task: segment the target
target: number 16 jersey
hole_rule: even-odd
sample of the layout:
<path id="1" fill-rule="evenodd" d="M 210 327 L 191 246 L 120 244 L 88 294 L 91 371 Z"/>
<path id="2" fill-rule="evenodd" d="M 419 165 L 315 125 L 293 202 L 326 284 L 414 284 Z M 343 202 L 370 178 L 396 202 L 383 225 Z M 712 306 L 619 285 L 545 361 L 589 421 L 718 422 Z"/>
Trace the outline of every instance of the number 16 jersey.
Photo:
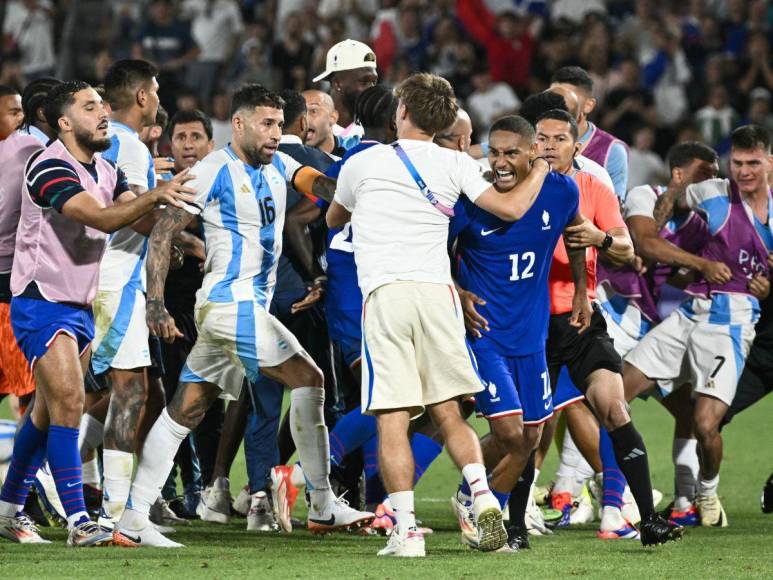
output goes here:
<path id="1" fill-rule="evenodd" d="M 477 311 L 489 322 L 490 331 L 481 331 L 483 338 L 469 338 L 474 347 L 492 349 L 505 356 L 522 356 L 544 350 L 550 309 L 548 287 L 548 277 L 555 247 L 564 229 L 578 214 L 579 192 L 573 179 L 551 171 L 546 178 L 540 193 L 532 206 L 518 222 L 507 222 L 461 198 L 455 207 L 455 215 L 449 227 L 450 241 L 457 239 L 457 249 L 455 255 L 456 279 L 462 288 L 472 292 L 487 302 L 476 306 Z"/>

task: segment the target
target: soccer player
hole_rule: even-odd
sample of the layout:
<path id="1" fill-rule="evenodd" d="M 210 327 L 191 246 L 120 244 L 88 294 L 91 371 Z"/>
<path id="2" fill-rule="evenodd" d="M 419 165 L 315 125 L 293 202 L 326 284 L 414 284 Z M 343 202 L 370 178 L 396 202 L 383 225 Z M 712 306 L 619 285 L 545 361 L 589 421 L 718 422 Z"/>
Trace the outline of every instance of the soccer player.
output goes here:
<path id="1" fill-rule="evenodd" d="M 342 148 L 347 150 L 359 143 L 363 130 L 354 117 L 357 98 L 365 89 L 375 85 L 378 81 L 375 52 L 368 46 L 358 41 L 347 39 L 332 46 L 327 52 L 325 71 L 313 79 L 315 83 L 326 79 L 330 81 L 332 99 L 338 115 L 337 121 L 333 128 L 333 132 Z"/>
<path id="2" fill-rule="evenodd" d="M 576 66 L 566 66 L 555 72 L 552 78 L 551 90 L 560 90 L 567 87 L 576 94 L 580 102 L 580 116 L 578 120 L 580 153 L 603 166 L 608 172 L 614 184 L 614 191 L 620 200 L 624 199 L 627 191 L 628 173 L 628 149 L 624 142 L 599 128 L 588 119 L 598 103 L 593 95 L 593 79 L 583 68 Z"/>
<path id="3" fill-rule="evenodd" d="M 2 202 L 0 209 L 0 399 L 10 395 L 18 396 L 22 415 L 34 391 L 34 381 L 24 358 L 16 343 L 10 320 L 10 306 L 11 298 L 10 281 L 15 248 L 15 242 L 22 200 L 24 168 L 29 157 L 43 146 L 36 138 L 17 131 L 23 120 L 22 100 L 17 90 L 0 84 L 0 160 L 0 198 Z"/>
<path id="4" fill-rule="evenodd" d="M 730 179 L 710 179 L 700 183 L 671 186 L 656 202 L 654 216 L 659 228 L 672 218 L 675 206 L 696 211 L 707 223 L 709 236 L 700 254 L 702 258 L 723 262 L 730 270 L 731 276 L 713 280 L 705 274 L 687 286 L 687 292 L 692 296 L 642 340 L 627 356 L 624 373 L 626 396 L 629 400 L 653 387 L 657 379 L 672 380 L 679 377 L 681 369 L 686 365 L 695 397 L 694 421 L 700 461 L 700 476 L 696 501 L 702 525 L 724 527 L 729 523 L 717 493 L 722 452 L 722 441 L 719 426 L 735 395 L 738 379 L 755 335 L 754 326 L 759 317 L 759 302 L 751 290 L 756 278 L 769 276 L 768 257 L 773 249 L 773 228 L 769 218 L 773 212 L 767 176 L 771 169 L 771 140 L 766 128 L 748 124 L 737 129 L 731 134 Z"/>
<path id="5" fill-rule="evenodd" d="M 321 532 L 348 527 L 372 518 L 372 514 L 353 510 L 332 494 L 328 480 L 329 466 L 328 435 L 323 416 L 322 374 L 291 333 L 267 311 L 273 294 L 277 263 L 281 250 L 287 182 L 305 194 L 331 199 L 334 182 L 277 151 L 283 122 L 282 99 L 259 85 L 246 85 L 234 94 L 232 105 L 233 144 L 210 154 L 194 167 L 196 199 L 184 207 L 168 207 L 152 231 L 147 265 L 148 279 L 148 309 L 146 317 L 151 333 L 171 342 L 181 334 L 163 305 L 163 293 L 172 236 L 186 226 L 194 215 L 201 215 L 205 229 L 207 254 L 204 283 L 197 294 L 196 317 L 199 337 L 186 361 L 175 396 L 153 426 L 146 440 L 125 512 L 116 527 L 116 533 L 141 546 L 179 547 L 148 524 L 148 511 L 168 473 L 180 443 L 200 421 L 204 413 L 217 397 L 238 399 L 245 376 L 255 382 L 261 374 L 277 380 L 291 389 L 291 428 L 310 489 L 309 529 Z"/>
<path id="6" fill-rule="evenodd" d="M 307 107 L 307 118 L 309 126 L 306 137 L 304 141 L 306 145 L 316 148 L 333 157 L 342 157 L 346 151 L 339 143 L 338 139 L 333 132 L 338 116 L 332 97 L 328 94 L 319 90 L 308 90 L 303 92 Z"/>
<path id="7" fill-rule="evenodd" d="M 45 100 L 50 90 L 63 81 L 48 77 L 43 77 L 32 81 L 26 85 L 22 93 L 22 106 L 24 114 L 24 120 L 20 131 L 36 138 L 42 146 L 46 146 L 50 140 L 56 138 L 56 134 L 53 128 L 49 126 L 45 118 L 44 109 Z"/>
<path id="8" fill-rule="evenodd" d="M 537 162 L 527 177 L 510 191 L 499 194 L 482 176 L 482 168 L 467 155 L 432 144 L 435 134 L 454 123 L 458 106 L 448 81 L 427 73 L 412 75 L 399 86 L 396 93 L 400 100 L 396 116 L 398 140 L 394 145 L 375 145 L 351 158 L 342 168 L 334 202 L 326 214 L 329 227 L 339 227 L 351 221 L 358 280 L 364 298 L 362 326 L 365 367 L 362 383 L 362 410 L 377 416 L 379 441 L 379 466 L 398 523 L 381 555 L 415 557 L 425 555 L 424 537 L 416 528 L 413 495 L 414 465 L 407 431 L 411 418 L 428 410 L 443 435 L 450 454 L 470 485 L 480 550 L 488 551 L 500 548 L 508 540 L 499 503 L 489 490 L 478 439 L 460 414 L 458 398 L 482 389 L 464 340 L 464 326 L 458 296 L 453 286 L 446 248 L 449 218 L 461 193 L 500 218 L 513 221 L 521 218 L 540 188 L 550 166 L 544 161 Z"/>
<path id="9" fill-rule="evenodd" d="M 456 119 L 452 125 L 436 135 L 434 141 L 438 145 L 463 152 L 469 152 L 471 145 L 471 141 L 473 130 L 472 123 L 469 115 L 464 109 L 458 108 Z"/>
<path id="10" fill-rule="evenodd" d="M 90 306 L 96 294 L 99 264 L 106 246 L 108 235 L 150 213 L 160 202 L 176 206 L 180 200 L 193 201 L 184 183 L 191 178 L 184 174 L 136 199 L 121 171 L 97 154 L 110 146 L 107 114 L 98 93 L 83 81 L 69 81 L 51 89 L 44 109 L 49 125 L 55 129 L 59 138 L 28 161 L 11 281 L 11 322 L 18 344 L 32 368 L 38 394 L 29 417 L 20 427 L 8 476 L 0 493 L 0 535 L 20 543 L 46 543 L 22 511 L 32 479 L 47 456 L 67 518 L 69 546 L 91 546 L 113 542 L 110 532 L 91 522 L 85 510 L 81 483 L 81 465 L 77 442 L 83 403 L 84 371 L 88 364 L 95 324 Z"/>
<path id="11" fill-rule="evenodd" d="M 595 308 L 589 330 L 580 334 L 568 322 L 572 304 L 570 271 L 565 247 L 559 241 L 550 275 L 551 313 L 546 351 L 552 384 L 556 384 L 558 373 L 564 365 L 573 383 L 585 397 L 603 427 L 609 431 L 614 453 L 639 507 L 642 517 L 640 535 L 643 545 L 660 543 L 678 538 L 683 531 L 682 527 L 665 521 L 654 509 L 647 454 L 644 442 L 630 419 L 624 397 L 621 373 L 622 361 L 613 348 L 602 314 Z M 596 260 L 601 251 L 610 263 L 617 265 L 629 263 L 633 258 L 633 246 L 624 223 L 614 194 L 591 175 L 574 169 L 572 161 L 579 148 L 577 123 L 568 112 L 558 110 L 544 113 L 537 122 L 537 151 L 555 166 L 557 170 L 574 178 L 580 190 L 580 210 L 585 219 L 581 225 L 568 227 L 565 233 L 566 249 L 589 248 L 587 253 L 588 293 L 593 298 L 596 284 Z M 566 399 L 558 384 L 554 396 Z"/>
<path id="12" fill-rule="evenodd" d="M 455 215 L 451 222 L 449 240 L 456 240 L 457 286 L 480 376 L 487 388 L 476 395 L 477 410 L 488 419 L 491 431 L 481 442 L 492 491 L 503 509 L 509 504 L 508 548 L 513 551 L 529 547 L 525 519 L 526 505 L 534 475 L 534 451 L 539 441 L 542 425 L 554 413 L 545 352 L 550 305 L 547 280 L 556 245 L 566 225 L 580 225 L 583 219 L 579 212 L 579 192 L 573 178 L 557 173 L 549 173 L 538 196 L 526 214 L 514 224 L 502 220 L 462 198 L 455 207 Z M 535 151 L 535 128 L 522 117 L 508 116 L 496 121 L 489 130 L 489 159 L 497 191 L 507 192 L 528 174 Z M 580 315 L 569 322 L 582 328 L 590 322 L 591 310 L 587 299 L 584 247 L 569 252 L 575 283 L 572 311 Z M 464 481 L 453 501 L 456 513 L 465 513 L 457 504 L 472 505 L 469 487 Z M 511 497 L 510 493 L 517 484 L 524 488 Z"/>

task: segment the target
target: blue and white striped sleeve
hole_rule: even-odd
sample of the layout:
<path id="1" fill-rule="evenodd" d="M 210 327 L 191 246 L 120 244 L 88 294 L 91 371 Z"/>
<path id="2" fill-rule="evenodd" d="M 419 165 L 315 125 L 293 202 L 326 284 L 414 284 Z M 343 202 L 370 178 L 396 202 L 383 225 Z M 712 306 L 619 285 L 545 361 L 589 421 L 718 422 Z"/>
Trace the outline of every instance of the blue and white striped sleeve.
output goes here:
<path id="1" fill-rule="evenodd" d="M 688 206 L 700 214 L 707 223 L 711 234 L 715 234 L 720 229 L 727 219 L 730 210 L 729 181 L 724 179 L 711 179 L 688 186 L 686 190 L 686 201 Z"/>
<path id="2" fill-rule="evenodd" d="M 203 211 L 208 200 L 219 197 L 220 193 L 216 190 L 218 185 L 225 182 L 231 183 L 228 163 L 219 163 L 208 156 L 198 162 L 190 169 L 190 174 L 195 178 L 185 183 L 186 187 L 190 187 L 196 191 L 194 201 L 183 206 L 185 210 L 194 215 L 198 215 Z M 223 176 L 229 177 L 224 181 Z"/>
<path id="3" fill-rule="evenodd" d="M 606 168 L 612 180 L 614 187 L 614 192 L 620 200 L 625 199 L 626 195 L 629 169 L 628 160 L 628 153 L 624 145 L 619 142 L 614 142 L 611 147 L 608 154 Z"/>

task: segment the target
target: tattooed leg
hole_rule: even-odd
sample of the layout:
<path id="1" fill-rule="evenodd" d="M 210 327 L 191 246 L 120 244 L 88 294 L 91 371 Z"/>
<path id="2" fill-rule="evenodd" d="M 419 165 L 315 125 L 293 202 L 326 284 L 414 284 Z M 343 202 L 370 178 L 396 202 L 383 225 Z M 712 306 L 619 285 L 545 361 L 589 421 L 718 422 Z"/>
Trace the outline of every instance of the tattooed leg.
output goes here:
<path id="1" fill-rule="evenodd" d="M 172 420 L 190 430 L 198 426 L 207 410 L 218 397 L 221 392 L 220 388 L 211 383 L 180 383 L 172 399 L 167 408 L 167 412 Z"/>

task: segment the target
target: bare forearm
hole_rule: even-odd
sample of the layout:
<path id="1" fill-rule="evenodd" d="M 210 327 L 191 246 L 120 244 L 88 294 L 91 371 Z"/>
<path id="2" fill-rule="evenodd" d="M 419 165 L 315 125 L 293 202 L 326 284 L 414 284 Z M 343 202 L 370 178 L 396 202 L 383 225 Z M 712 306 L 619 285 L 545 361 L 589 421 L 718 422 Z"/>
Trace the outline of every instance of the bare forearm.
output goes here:
<path id="1" fill-rule="evenodd" d="M 305 224 L 294 222 L 287 222 L 285 230 L 285 235 L 288 247 L 294 255 L 297 267 L 301 270 L 300 273 L 306 280 L 313 280 L 325 274 L 314 258 L 313 249 L 313 244 L 308 229 Z"/>
<path id="2" fill-rule="evenodd" d="M 634 253 L 633 244 L 630 238 L 627 234 L 612 235 L 613 243 L 605 252 L 605 256 L 610 263 L 617 266 L 628 264 L 634 259 Z"/>
<path id="3" fill-rule="evenodd" d="M 578 248 L 572 249 L 567 246 L 567 251 L 573 280 L 575 287 L 575 294 L 579 293 L 583 293 L 587 294 L 586 248 Z"/>
<path id="4" fill-rule="evenodd" d="M 677 198 L 682 196 L 687 186 L 673 187 L 669 186 L 666 192 L 659 196 L 656 201 L 653 216 L 656 222 L 656 228 L 659 232 L 668 220 L 672 217 L 674 208 Z"/>
<path id="5" fill-rule="evenodd" d="M 173 238 L 173 243 L 181 249 L 185 255 L 193 256 L 203 260 L 205 253 L 205 248 L 202 240 L 196 236 L 184 230 L 183 230 L 176 233 Z"/>
<path id="6" fill-rule="evenodd" d="M 154 228 L 149 240 L 149 249 L 146 261 L 147 287 L 147 302 L 156 301 L 163 302 L 164 291 L 165 283 L 169 268 L 171 243 L 173 235 L 171 232 L 159 231 L 159 228 Z"/>
<path id="7" fill-rule="evenodd" d="M 335 193 L 336 185 L 336 180 L 320 174 L 314 181 L 312 185 L 311 192 L 314 196 L 322 199 L 331 204 Z"/>
<path id="8" fill-rule="evenodd" d="M 155 204 L 154 199 L 148 196 L 142 196 L 127 202 L 114 205 L 104 208 L 100 208 L 94 211 L 88 210 L 83 212 L 79 207 L 69 212 L 67 203 L 62 210 L 64 214 L 74 220 L 109 234 L 113 233 L 135 222 L 144 215 L 152 211 Z"/>
<path id="9" fill-rule="evenodd" d="M 638 252 L 641 257 L 648 261 L 656 262 L 678 267 L 686 267 L 696 271 L 700 271 L 704 260 L 701 258 L 682 249 L 668 241 L 659 237 L 652 237 L 641 241 L 638 246 Z"/>

